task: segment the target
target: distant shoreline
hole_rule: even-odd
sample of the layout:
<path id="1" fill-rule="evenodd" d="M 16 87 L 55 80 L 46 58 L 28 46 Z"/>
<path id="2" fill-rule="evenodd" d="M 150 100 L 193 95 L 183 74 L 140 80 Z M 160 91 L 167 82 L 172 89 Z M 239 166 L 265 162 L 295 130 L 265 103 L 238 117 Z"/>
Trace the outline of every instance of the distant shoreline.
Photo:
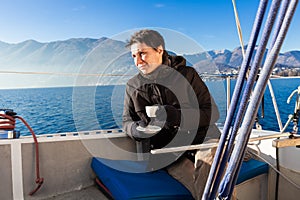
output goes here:
<path id="1" fill-rule="evenodd" d="M 70 88 L 75 87 L 73 88 L 88 87 L 100 87 L 105 86 L 103 87 L 120 86 L 125 86 L 125 84 L 121 84 L 117 85 L 99 85 L 81 86 L 74 86 L 70 85 L 62 86 L 57 86 L 39 87 L 30 87 L 8 88 L 0 88 L 0 90 L 4 91 L 5 90 L 15 90 L 38 89 L 51 89 L 66 88 Z M 286 76 L 288 77 L 282 76 L 275 76 L 277 77 L 272 77 L 269 79 L 300 79 L 300 76 Z M 225 81 L 225 76 L 217 79 L 224 79 Z M 232 78 L 232 80 L 235 80 L 237 78 Z M 209 80 L 211 79 L 206 79 Z"/>

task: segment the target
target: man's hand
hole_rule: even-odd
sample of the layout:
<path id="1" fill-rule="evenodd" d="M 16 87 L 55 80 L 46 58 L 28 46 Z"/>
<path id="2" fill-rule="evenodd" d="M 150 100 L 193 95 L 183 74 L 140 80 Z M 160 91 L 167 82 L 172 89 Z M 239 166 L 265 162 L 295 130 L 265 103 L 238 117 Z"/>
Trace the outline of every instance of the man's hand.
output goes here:
<path id="1" fill-rule="evenodd" d="M 141 120 L 139 122 L 138 120 L 138 125 L 142 127 L 145 127 L 149 125 L 147 124 L 149 124 L 151 120 L 147 115 L 145 111 L 140 111 L 138 112 L 137 113 L 137 114 Z"/>
<path id="2" fill-rule="evenodd" d="M 131 127 L 131 132 L 132 138 L 136 140 L 137 141 L 141 141 L 147 137 L 145 137 L 146 135 L 141 131 L 137 130 L 137 127 L 141 126 L 140 124 L 144 125 L 144 123 L 141 119 L 141 121 L 135 122 Z"/>
<path id="3" fill-rule="evenodd" d="M 151 120 L 147 115 L 145 111 L 139 111 L 141 112 L 137 112 L 138 117 L 139 116 L 141 120 L 137 121 L 132 125 L 131 130 L 132 137 L 137 141 L 140 141 L 146 138 L 147 136 L 146 134 L 141 131 L 137 130 L 137 126 L 138 128 L 139 126 L 144 128 L 149 125 L 149 124 Z"/>
<path id="4" fill-rule="evenodd" d="M 156 112 L 156 119 L 160 121 L 165 121 L 165 128 L 172 128 L 177 127 L 180 125 L 181 117 L 181 111 L 173 106 L 169 105 L 159 105 L 159 107 L 157 111 Z"/>

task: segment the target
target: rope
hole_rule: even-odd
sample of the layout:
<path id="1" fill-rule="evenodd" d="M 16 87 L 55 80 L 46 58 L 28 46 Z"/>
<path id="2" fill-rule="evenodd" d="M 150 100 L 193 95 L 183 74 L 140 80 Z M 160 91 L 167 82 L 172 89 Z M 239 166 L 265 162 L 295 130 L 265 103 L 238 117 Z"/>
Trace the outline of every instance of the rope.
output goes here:
<path id="1" fill-rule="evenodd" d="M 276 23 L 274 30 L 274 32 L 270 45 L 270 47 L 273 47 L 277 38 L 284 19 L 284 17 L 287 11 L 288 5 L 289 7 L 290 0 L 283 0 L 281 7 L 279 11 L 279 16 Z"/>
<path id="2" fill-rule="evenodd" d="M 246 76 L 255 47 L 256 41 L 258 37 L 260 28 L 262 23 L 267 4 L 267 0 L 261 0 L 256 16 L 254 24 L 244 59 L 243 60 L 238 78 L 237 79 L 235 88 L 233 94 L 232 99 L 225 122 L 223 132 L 221 135 L 220 141 L 211 168 L 206 184 L 202 198 L 204 200 L 209 199 L 213 199 L 217 193 L 217 189 L 220 183 L 223 172 L 225 169 L 227 161 L 226 159 L 222 159 L 223 152 L 228 149 L 223 147 L 225 147 L 225 143 L 228 137 L 230 128 L 233 121 L 234 114 L 235 114 L 245 80 Z"/>
<path id="3" fill-rule="evenodd" d="M 36 157 L 36 181 L 35 179 L 36 184 L 38 184 L 36 188 L 29 193 L 29 195 L 33 195 L 41 186 L 43 184 L 44 178 L 41 178 L 40 176 L 39 159 L 39 151 L 37 138 L 34 132 L 30 126 L 28 124 L 23 118 L 19 116 L 15 116 L 15 118 L 20 119 L 25 125 L 29 130 L 31 133 L 33 137 L 35 145 L 36 155 L 35 153 Z"/>
<path id="4" fill-rule="evenodd" d="M 230 137 L 228 150 L 227 150 L 222 158 L 228 160 L 229 156 L 229 155 L 232 151 L 235 139 L 236 136 L 247 108 L 247 103 L 250 99 L 250 94 L 251 96 L 253 86 L 256 80 L 259 68 L 264 55 L 268 40 L 275 20 L 278 9 L 280 4 L 280 0 L 275 0 L 272 4 L 266 24 L 263 33 L 262 38 L 258 47 L 257 52 L 255 55 L 254 61 L 253 61 L 249 75 L 246 86 L 243 93 L 240 105 L 234 125 Z"/>
<path id="5" fill-rule="evenodd" d="M 260 67 L 266 48 L 269 37 L 273 27 L 274 21 L 275 21 L 277 12 L 280 5 L 280 1 L 278 0 L 274 0 L 272 3 L 271 7 L 263 33 L 261 39 L 260 43 L 258 47 L 257 52 L 254 59 L 248 79 L 240 105 L 241 105 L 238 111 L 236 119 L 237 119 L 235 123 L 233 128 L 232 133 L 230 136 L 233 142 L 229 142 L 230 148 L 227 148 L 230 150 L 224 153 L 228 156 L 224 158 L 228 158 L 233 148 L 233 143 L 243 119 L 247 106 L 247 102 L 248 102 L 250 98 L 250 94 L 252 93 L 252 89 L 257 77 L 258 71 Z M 231 185 L 234 183 L 231 183 L 229 187 L 227 187 L 231 189 Z"/>
<path id="6" fill-rule="evenodd" d="M 243 157 L 246 147 L 254 122 L 255 117 L 257 113 L 258 109 L 259 102 L 261 101 L 263 95 L 263 91 L 265 90 L 267 83 L 281 48 L 283 42 L 290 24 L 292 18 L 295 11 L 298 0 L 293 0 L 290 4 L 288 8 L 287 14 L 285 17 L 279 32 L 275 43 L 268 55 L 264 66 L 253 93 L 253 96 L 249 104 L 249 106 L 245 115 L 245 118 L 241 127 L 241 131 L 240 136 L 234 149 L 223 180 L 222 182 L 223 188 L 220 188 L 220 197 L 223 198 L 231 197 L 233 191 L 233 187 L 237 179 L 237 175 L 240 169 L 242 157 Z M 228 183 L 226 179 L 230 179 Z"/>
<path id="7" fill-rule="evenodd" d="M 16 120 L 14 119 L 18 119 L 22 121 L 24 125 L 28 128 L 32 135 L 34 140 L 35 145 L 35 149 L 36 153 L 35 152 L 36 160 L 36 179 L 35 181 L 37 185 L 35 189 L 30 192 L 29 195 L 33 195 L 42 185 L 45 179 L 40 177 L 39 157 L 39 151 L 37 138 L 33 130 L 23 118 L 19 116 L 11 116 L 7 114 L 0 114 L 0 120 L 1 118 L 0 125 L 0 129 L 7 130 L 14 130 L 15 128 L 15 124 Z"/>

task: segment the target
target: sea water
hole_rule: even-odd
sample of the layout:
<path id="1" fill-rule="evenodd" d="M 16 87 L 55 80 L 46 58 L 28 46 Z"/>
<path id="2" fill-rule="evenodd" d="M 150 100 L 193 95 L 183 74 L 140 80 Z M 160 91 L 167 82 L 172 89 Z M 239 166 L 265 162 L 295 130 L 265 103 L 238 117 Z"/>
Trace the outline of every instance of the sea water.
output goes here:
<path id="1" fill-rule="evenodd" d="M 24 89 L 12 89 L 0 90 L 0 108 L 7 108 L 12 109 L 20 116 L 25 119 L 32 128 L 36 134 L 60 133 L 93 130 L 122 128 L 122 117 L 125 86 L 121 85 L 113 86 L 81 87 L 38 88 Z M 295 105 L 296 94 L 287 105 L 287 100 L 291 93 L 299 87 L 300 83 L 300 78 L 280 78 L 271 80 L 281 118 L 283 125 L 288 119 L 289 114 L 293 114 Z M 258 115 L 258 120 L 263 129 L 278 131 L 279 129 L 269 89 L 267 86 L 264 97 L 264 109 L 260 108 Z M 224 124 L 226 113 L 226 80 L 219 80 L 217 81 L 205 81 L 218 106 L 221 115 L 217 125 L 221 126 Z M 30 133 L 24 125 L 18 121 L 15 129 L 21 131 L 21 135 L 30 135 Z M 231 96 L 233 91 L 235 80 L 231 80 Z M 292 130 L 292 123 L 291 123 L 288 130 Z"/>

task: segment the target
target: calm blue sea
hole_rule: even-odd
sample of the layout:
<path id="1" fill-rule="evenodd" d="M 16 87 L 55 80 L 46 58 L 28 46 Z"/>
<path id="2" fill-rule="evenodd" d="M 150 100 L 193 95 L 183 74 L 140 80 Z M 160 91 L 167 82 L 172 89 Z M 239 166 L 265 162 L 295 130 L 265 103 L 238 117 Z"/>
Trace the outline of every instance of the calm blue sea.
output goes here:
<path id="1" fill-rule="evenodd" d="M 100 86 L 96 87 L 75 87 L 24 89 L 14 89 L 0 90 L 0 108 L 9 108 L 14 110 L 17 114 L 25 119 L 37 134 L 57 133 L 104 129 L 122 128 L 121 121 L 123 106 L 123 99 L 125 86 Z M 284 124 L 288 120 L 288 115 L 293 113 L 295 104 L 295 95 L 290 104 L 286 103 L 289 96 L 300 84 L 300 78 L 283 78 L 281 79 L 272 79 L 271 81 L 275 94 L 280 113 L 281 119 Z M 221 119 L 217 122 L 221 125 L 224 123 L 226 114 L 226 83 L 223 79 L 219 81 L 205 81 L 215 99 L 221 114 Z M 279 130 L 269 90 L 267 87 L 264 97 L 264 118 L 258 118 L 264 130 Z M 16 130 L 20 130 L 22 135 L 29 135 L 30 133 L 22 123 L 18 122 Z M 235 81 L 233 80 L 231 85 L 232 91 Z M 289 128 L 291 131 L 292 124 Z"/>

